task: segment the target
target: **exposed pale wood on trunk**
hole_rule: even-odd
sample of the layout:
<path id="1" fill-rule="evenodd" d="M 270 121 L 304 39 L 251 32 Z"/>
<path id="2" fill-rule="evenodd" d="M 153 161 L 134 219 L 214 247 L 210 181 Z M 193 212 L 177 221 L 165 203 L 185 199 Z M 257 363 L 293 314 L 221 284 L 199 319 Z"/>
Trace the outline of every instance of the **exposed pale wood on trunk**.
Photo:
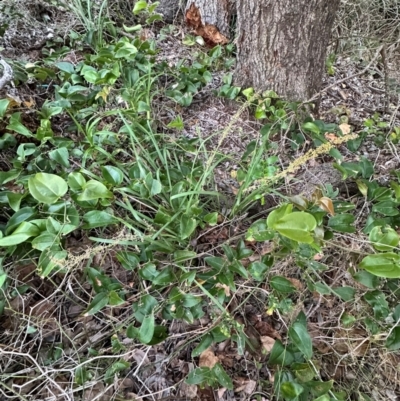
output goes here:
<path id="1" fill-rule="evenodd" d="M 219 31 L 222 34 L 229 39 L 230 33 L 229 31 L 230 13 L 232 5 L 232 0 L 187 0 L 186 11 L 190 9 L 191 5 L 193 4 L 200 10 L 202 24 L 205 26 L 206 24 L 215 26 Z"/>
<path id="2" fill-rule="evenodd" d="M 244 87 L 253 87 L 258 90 L 274 90 L 279 94 L 291 100 L 303 100 L 307 99 L 317 92 L 320 88 L 327 50 L 335 15 L 341 0 L 237 0 L 237 64 L 235 74 L 235 84 Z"/>

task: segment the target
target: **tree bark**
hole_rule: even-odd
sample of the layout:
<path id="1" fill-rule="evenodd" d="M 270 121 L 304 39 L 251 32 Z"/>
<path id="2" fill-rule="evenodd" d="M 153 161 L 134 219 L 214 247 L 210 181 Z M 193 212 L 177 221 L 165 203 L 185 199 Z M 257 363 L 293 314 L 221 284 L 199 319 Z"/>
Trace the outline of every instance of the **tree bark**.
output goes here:
<path id="1" fill-rule="evenodd" d="M 327 49 L 335 16 L 341 0 L 237 0 L 237 63 L 234 77 L 235 85 L 246 87 L 252 87 L 257 90 L 273 90 L 287 99 L 296 101 L 309 99 L 313 95 L 320 90 Z"/>
<path id="2" fill-rule="evenodd" d="M 209 44 L 222 44 L 227 43 L 230 35 L 230 19 L 233 3 L 237 0 L 188 0 L 187 3 L 185 13 L 187 23 L 193 27 L 198 35 L 202 36 Z"/>
<path id="3" fill-rule="evenodd" d="M 179 11 L 184 9 L 184 0 L 159 0 L 160 3 L 156 10 L 156 12 L 163 14 L 164 20 L 165 22 L 172 23 L 177 16 L 179 12 Z"/>

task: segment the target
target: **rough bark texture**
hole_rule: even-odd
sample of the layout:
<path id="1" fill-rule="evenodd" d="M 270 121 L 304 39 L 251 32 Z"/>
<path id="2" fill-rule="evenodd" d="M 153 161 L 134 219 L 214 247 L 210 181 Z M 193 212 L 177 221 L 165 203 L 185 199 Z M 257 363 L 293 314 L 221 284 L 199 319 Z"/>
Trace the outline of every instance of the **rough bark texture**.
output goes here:
<path id="1" fill-rule="evenodd" d="M 216 27 L 222 35 L 229 39 L 230 33 L 229 26 L 231 9 L 232 0 L 188 0 L 186 7 L 186 12 L 191 9 L 193 4 L 200 12 L 202 25 L 205 26 L 210 25 Z"/>
<path id="2" fill-rule="evenodd" d="M 172 23 L 179 13 L 181 11 L 185 8 L 184 7 L 185 0 L 159 0 L 160 3 L 156 11 L 164 15 L 164 21 L 169 22 L 167 23 Z"/>
<path id="3" fill-rule="evenodd" d="M 257 90 L 265 90 L 272 89 L 285 98 L 292 100 L 306 100 L 320 90 L 321 83 L 327 49 L 335 16 L 341 0 L 237 0 L 237 64 L 234 78 L 236 85 L 244 87 L 253 87 Z"/>

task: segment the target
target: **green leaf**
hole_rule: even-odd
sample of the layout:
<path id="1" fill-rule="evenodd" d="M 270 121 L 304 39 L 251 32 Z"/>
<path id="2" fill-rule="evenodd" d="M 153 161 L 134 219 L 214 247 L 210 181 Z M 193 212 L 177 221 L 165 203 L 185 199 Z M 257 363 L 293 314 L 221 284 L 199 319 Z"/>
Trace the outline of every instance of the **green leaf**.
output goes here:
<path id="1" fill-rule="evenodd" d="M 24 195 L 19 193 L 15 193 L 9 192 L 7 195 L 8 202 L 11 208 L 16 212 L 19 210 L 21 201 L 24 196 Z"/>
<path id="2" fill-rule="evenodd" d="M 141 11 L 146 9 L 148 5 L 147 6 L 147 2 L 143 0 L 140 0 L 136 2 L 134 7 L 133 10 L 133 14 L 137 15 Z"/>
<path id="3" fill-rule="evenodd" d="M 317 225 L 315 218 L 311 214 L 304 212 L 294 212 L 284 216 L 275 222 L 272 227 L 282 235 L 291 239 L 297 242 L 304 243 L 313 243 L 313 237 L 311 234 L 315 229 Z"/>
<path id="4" fill-rule="evenodd" d="M 307 329 L 303 324 L 296 322 L 289 329 L 289 338 L 299 350 L 305 357 L 305 358 L 309 360 L 312 358 L 313 352 L 312 345 L 312 341 Z"/>
<path id="5" fill-rule="evenodd" d="M 115 217 L 108 213 L 104 211 L 92 210 L 94 211 L 87 212 L 83 217 L 83 221 L 86 223 L 81 227 L 84 229 L 90 229 L 100 227 L 104 227 L 118 223 L 118 219 L 115 218 Z"/>
<path id="6" fill-rule="evenodd" d="M 275 233 L 269 229 L 267 225 L 267 222 L 264 218 L 253 223 L 247 231 L 246 236 L 246 240 L 249 241 L 267 241 L 273 239 L 275 235 Z"/>
<path id="7" fill-rule="evenodd" d="M 32 244 L 32 248 L 40 250 L 38 251 L 43 251 L 47 248 L 51 248 L 54 244 L 58 244 L 59 242 L 59 237 L 54 234 L 48 232 L 44 232 L 40 234 L 40 235 L 33 239 Z"/>
<path id="8" fill-rule="evenodd" d="M 101 170 L 102 170 L 102 174 L 104 179 L 109 183 L 115 186 L 120 185 L 122 182 L 124 177 L 122 172 L 119 168 L 112 166 L 103 166 Z"/>
<path id="9" fill-rule="evenodd" d="M 355 292 L 356 292 L 354 288 L 350 287 L 335 287 L 337 288 L 332 288 L 332 292 L 338 296 L 344 301 L 347 302 L 353 300 L 354 300 Z"/>
<path id="10" fill-rule="evenodd" d="M 332 388 L 334 383 L 335 382 L 333 380 L 325 381 L 325 382 L 319 381 L 310 381 L 306 383 L 307 387 L 310 388 L 313 395 L 318 397 L 328 393 Z"/>
<path id="11" fill-rule="evenodd" d="M 268 216 L 267 220 L 267 224 L 269 228 L 274 228 L 274 226 L 280 219 L 289 214 L 292 212 L 293 206 L 292 204 L 284 204 L 279 207 L 271 212 Z"/>
<path id="12" fill-rule="evenodd" d="M 295 382 L 290 382 L 286 381 L 286 382 L 281 383 L 280 390 L 281 388 L 281 392 L 282 396 L 286 399 L 295 400 L 299 399 L 297 397 L 303 393 L 304 389 L 301 385 Z"/>
<path id="13" fill-rule="evenodd" d="M 128 251 L 118 251 L 116 255 L 117 259 L 125 269 L 129 270 L 133 270 L 138 266 L 140 262 L 139 257 L 136 253 Z"/>
<path id="14" fill-rule="evenodd" d="M 102 198 L 109 199 L 113 198 L 113 194 L 109 191 L 105 185 L 100 182 L 96 180 L 90 180 L 84 184 L 82 192 L 78 197 L 78 201 L 86 201 L 102 199 Z"/>
<path id="15" fill-rule="evenodd" d="M 372 228 L 372 229 L 369 235 L 369 239 L 372 243 L 373 246 L 376 250 L 384 252 L 387 251 L 392 251 L 395 246 L 396 248 L 399 243 L 399 236 L 396 231 L 389 226 L 382 227 L 380 226 L 376 226 Z"/>
<path id="16" fill-rule="evenodd" d="M 0 118 L 3 118 L 5 115 L 9 105 L 10 101 L 7 99 L 1 99 L 0 102 Z"/>
<path id="17" fill-rule="evenodd" d="M 192 385 L 196 385 L 204 383 L 208 383 L 213 380 L 214 375 L 210 368 L 206 367 L 201 367 L 203 368 L 197 368 L 191 371 L 187 377 L 185 381 L 188 384 Z"/>
<path id="18" fill-rule="evenodd" d="M 105 292 L 101 292 L 94 297 L 92 301 L 89 305 L 86 312 L 85 311 L 85 316 L 93 315 L 100 311 L 103 308 L 108 305 L 109 301 L 109 296 Z"/>
<path id="19" fill-rule="evenodd" d="M 26 241 L 29 237 L 35 236 L 39 234 L 39 229 L 34 225 L 28 222 L 22 222 L 12 234 L 6 237 L 0 238 L 0 245 L 5 247 L 17 245 Z"/>
<path id="20" fill-rule="evenodd" d="M 124 303 L 125 301 L 120 297 L 116 291 L 112 290 L 109 294 L 109 305 L 112 306 L 118 306 Z"/>
<path id="21" fill-rule="evenodd" d="M 59 198 L 65 195 L 68 189 L 68 186 L 64 179 L 58 176 L 53 174 L 43 173 L 38 173 L 28 179 L 28 184 L 29 190 L 31 195 L 38 201 L 42 203 L 49 204 L 55 203 Z"/>
<path id="22" fill-rule="evenodd" d="M 386 216 L 395 216 L 399 215 L 398 205 L 397 203 L 393 201 L 387 200 L 388 201 L 383 201 L 373 205 L 372 210 L 374 212 L 382 214 Z"/>
<path id="23" fill-rule="evenodd" d="M 364 269 L 370 273 L 375 275 L 379 277 L 390 278 L 400 278 L 400 256 L 397 254 L 392 252 L 383 253 L 370 255 L 365 257 L 362 261 L 359 266 Z"/>
<path id="24" fill-rule="evenodd" d="M 184 126 L 184 124 L 181 116 L 179 115 L 166 126 L 169 128 L 175 128 L 179 130 L 183 130 Z"/>
<path id="25" fill-rule="evenodd" d="M 141 326 L 139 330 L 139 339 L 142 343 L 146 344 L 150 342 L 154 335 L 155 321 L 153 312 L 149 315 L 145 316 L 142 322 Z"/>
<path id="26" fill-rule="evenodd" d="M 269 281 L 272 288 L 273 288 L 280 293 L 285 294 L 289 294 L 295 291 L 296 289 L 292 283 L 289 280 L 284 277 L 280 276 L 274 276 Z"/>
<path id="27" fill-rule="evenodd" d="M 38 273 L 42 279 L 43 278 L 49 276 L 54 270 L 58 270 L 65 260 L 67 256 L 67 252 L 63 250 L 54 250 L 51 248 L 46 248 L 41 254 L 39 258 L 38 269 Z"/>
<path id="28" fill-rule="evenodd" d="M 21 113 L 17 112 L 19 113 L 13 113 L 10 118 L 9 123 L 6 128 L 11 131 L 13 131 L 17 132 L 17 133 L 27 137 L 32 137 L 34 136 L 30 130 L 24 126 L 21 122 Z"/>
<path id="29" fill-rule="evenodd" d="M 217 381 L 224 387 L 229 390 L 233 390 L 233 384 L 231 379 L 227 374 L 223 368 L 220 363 L 216 363 L 212 369 L 212 373 L 216 376 Z"/>
<path id="30" fill-rule="evenodd" d="M 393 328 L 392 332 L 391 332 L 386 341 L 386 342 L 385 346 L 391 351 L 395 351 L 400 349 L 400 327 L 398 326 L 394 328 Z M 0 287 L 1 289 L 1 285 Z"/>
<path id="31" fill-rule="evenodd" d="M 64 148 L 59 148 L 49 152 L 49 157 L 50 159 L 55 161 L 61 165 L 66 168 L 70 168 L 69 157 L 69 153 L 67 148 L 63 147 Z"/>
<path id="32" fill-rule="evenodd" d="M 197 220 L 190 216 L 186 214 L 181 215 L 180 226 L 180 235 L 181 239 L 185 239 L 189 237 L 195 230 L 197 226 Z"/>
<path id="33" fill-rule="evenodd" d="M 271 351 L 270 358 L 269 356 L 268 364 L 275 365 L 283 366 L 287 366 L 291 365 L 294 360 L 294 358 L 293 354 L 284 347 L 281 341 L 277 340 L 276 340 Z"/>
<path id="34" fill-rule="evenodd" d="M 261 262 L 253 262 L 249 265 L 248 270 L 250 274 L 255 280 L 260 282 L 264 280 L 266 274 L 270 268 L 270 267 L 265 264 Z"/>
<path id="35" fill-rule="evenodd" d="M 26 207 L 22 208 L 17 212 L 13 214 L 13 215 L 8 222 L 6 228 L 6 233 L 7 235 L 14 231 L 22 222 L 31 219 L 36 213 L 35 209 L 34 209 L 30 207 Z"/>
<path id="36" fill-rule="evenodd" d="M 82 190 L 83 186 L 85 185 L 86 181 L 84 177 L 81 173 L 77 172 L 73 172 L 68 175 L 68 184 L 70 188 L 74 191 L 78 191 Z"/>
<path id="37" fill-rule="evenodd" d="M 205 257 L 205 262 L 212 267 L 218 270 L 222 270 L 224 267 L 226 262 L 225 259 L 224 259 L 220 257 Z"/>
<path id="38" fill-rule="evenodd" d="M 356 228 L 352 225 L 355 219 L 356 218 L 352 215 L 348 214 L 343 213 L 345 214 L 339 214 L 335 216 L 331 216 L 328 222 L 328 227 L 332 228 L 334 230 L 339 232 L 350 233 L 354 233 Z"/>
<path id="39" fill-rule="evenodd" d="M 363 270 L 358 272 L 353 275 L 354 280 L 367 287 L 367 288 L 374 289 L 378 287 L 380 283 L 380 279 L 377 276 L 370 273 L 367 271 Z"/>
<path id="40" fill-rule="evenodd" d="M 192 357 L 193 358 L 197 356 L 198 356 L 209 347 L 210 347 L 213 342 L 213 337 L 211 334 L 207 334 L 203 336 L 199 344 L 193 350 L 191 355 Z M 1 285 L 0 287 L 1 289 Z"/>
<path id="41" fill-rule="evenodd" d="M 7 274 L 4 272 L 0 270 L 0 290 L 2 289 L 4 284 L 5 284 L 7 278 Z M 1 312 L 0 314 L 1 316 Z"/>
<path id="42" fill-rule="evenodd" d="M 69 62 L 58 62 L 54 65 L 60 70 L 67 73 L 72 75 L 75 71 L 75 68 L 73 64 Z"/>

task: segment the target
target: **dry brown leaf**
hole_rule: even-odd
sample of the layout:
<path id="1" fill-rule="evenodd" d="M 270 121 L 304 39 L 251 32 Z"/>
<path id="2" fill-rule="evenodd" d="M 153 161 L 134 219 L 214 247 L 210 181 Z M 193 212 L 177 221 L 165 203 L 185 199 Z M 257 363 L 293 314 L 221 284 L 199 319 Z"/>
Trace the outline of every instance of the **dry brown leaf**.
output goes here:
<path id="1" fill-rule="evenodd" d="M 289 280 L 292 283 L 294 287 L 301 291 L 304 287 L 302 282 L 299 280 L 294 278 L 290 278 L 286 277 L 288 281 Z"/>
<path id="2" fill-rule="evenodd" d="M 216 356 L 211 348 L 207 349 L 201 353 L 199 360 L 199 367 L 205 367 L 212 368 L 219 362 L 219 358 Z"/>
<path id="3" fill-rule="evenodd" d="M 223 397 L 227 389 L 223 387 L 224 388 L 219 388 L 217 391 L 218 400 L 219 398 L 220 400 L 224 398 Z"/>
<path id="4" fill-rule="evenodd" d="M 335 212 L 334 211 L 334 207 L 333 203 L 331 199 L 327 197 L 322 197 L 318 200 L 318 204 L 320 208 L 328 213 L 333 216 L 334 216 Z"/>
<path id="5" fill-rule="evenodd" d="M 270 352 L 272 349 L 275 343 L 275 339 L 272 338 L 268 336 L 261 336 L 260 338 L 263 348 L 268 352 Z"/>
<path id="6" fill-rule="evenodd" d="M 183 382 L 181 386 L 180 387 L 180 391 L 179 389 L 180 396 L 184 397 L 188 399 L 192 399 L 197 397 L 197 392 L 198 388 L 197 385 L 191 385 L 184 382 Z"/>
<path id="7" fill-rule="evenodd" d="M 216 286 L 218 288 L 222 288 L 224 290 L 225 296 L 230 297 L 231 295 L 230 291 L 230 287 L 225 284 L 217 283 Z"/>

